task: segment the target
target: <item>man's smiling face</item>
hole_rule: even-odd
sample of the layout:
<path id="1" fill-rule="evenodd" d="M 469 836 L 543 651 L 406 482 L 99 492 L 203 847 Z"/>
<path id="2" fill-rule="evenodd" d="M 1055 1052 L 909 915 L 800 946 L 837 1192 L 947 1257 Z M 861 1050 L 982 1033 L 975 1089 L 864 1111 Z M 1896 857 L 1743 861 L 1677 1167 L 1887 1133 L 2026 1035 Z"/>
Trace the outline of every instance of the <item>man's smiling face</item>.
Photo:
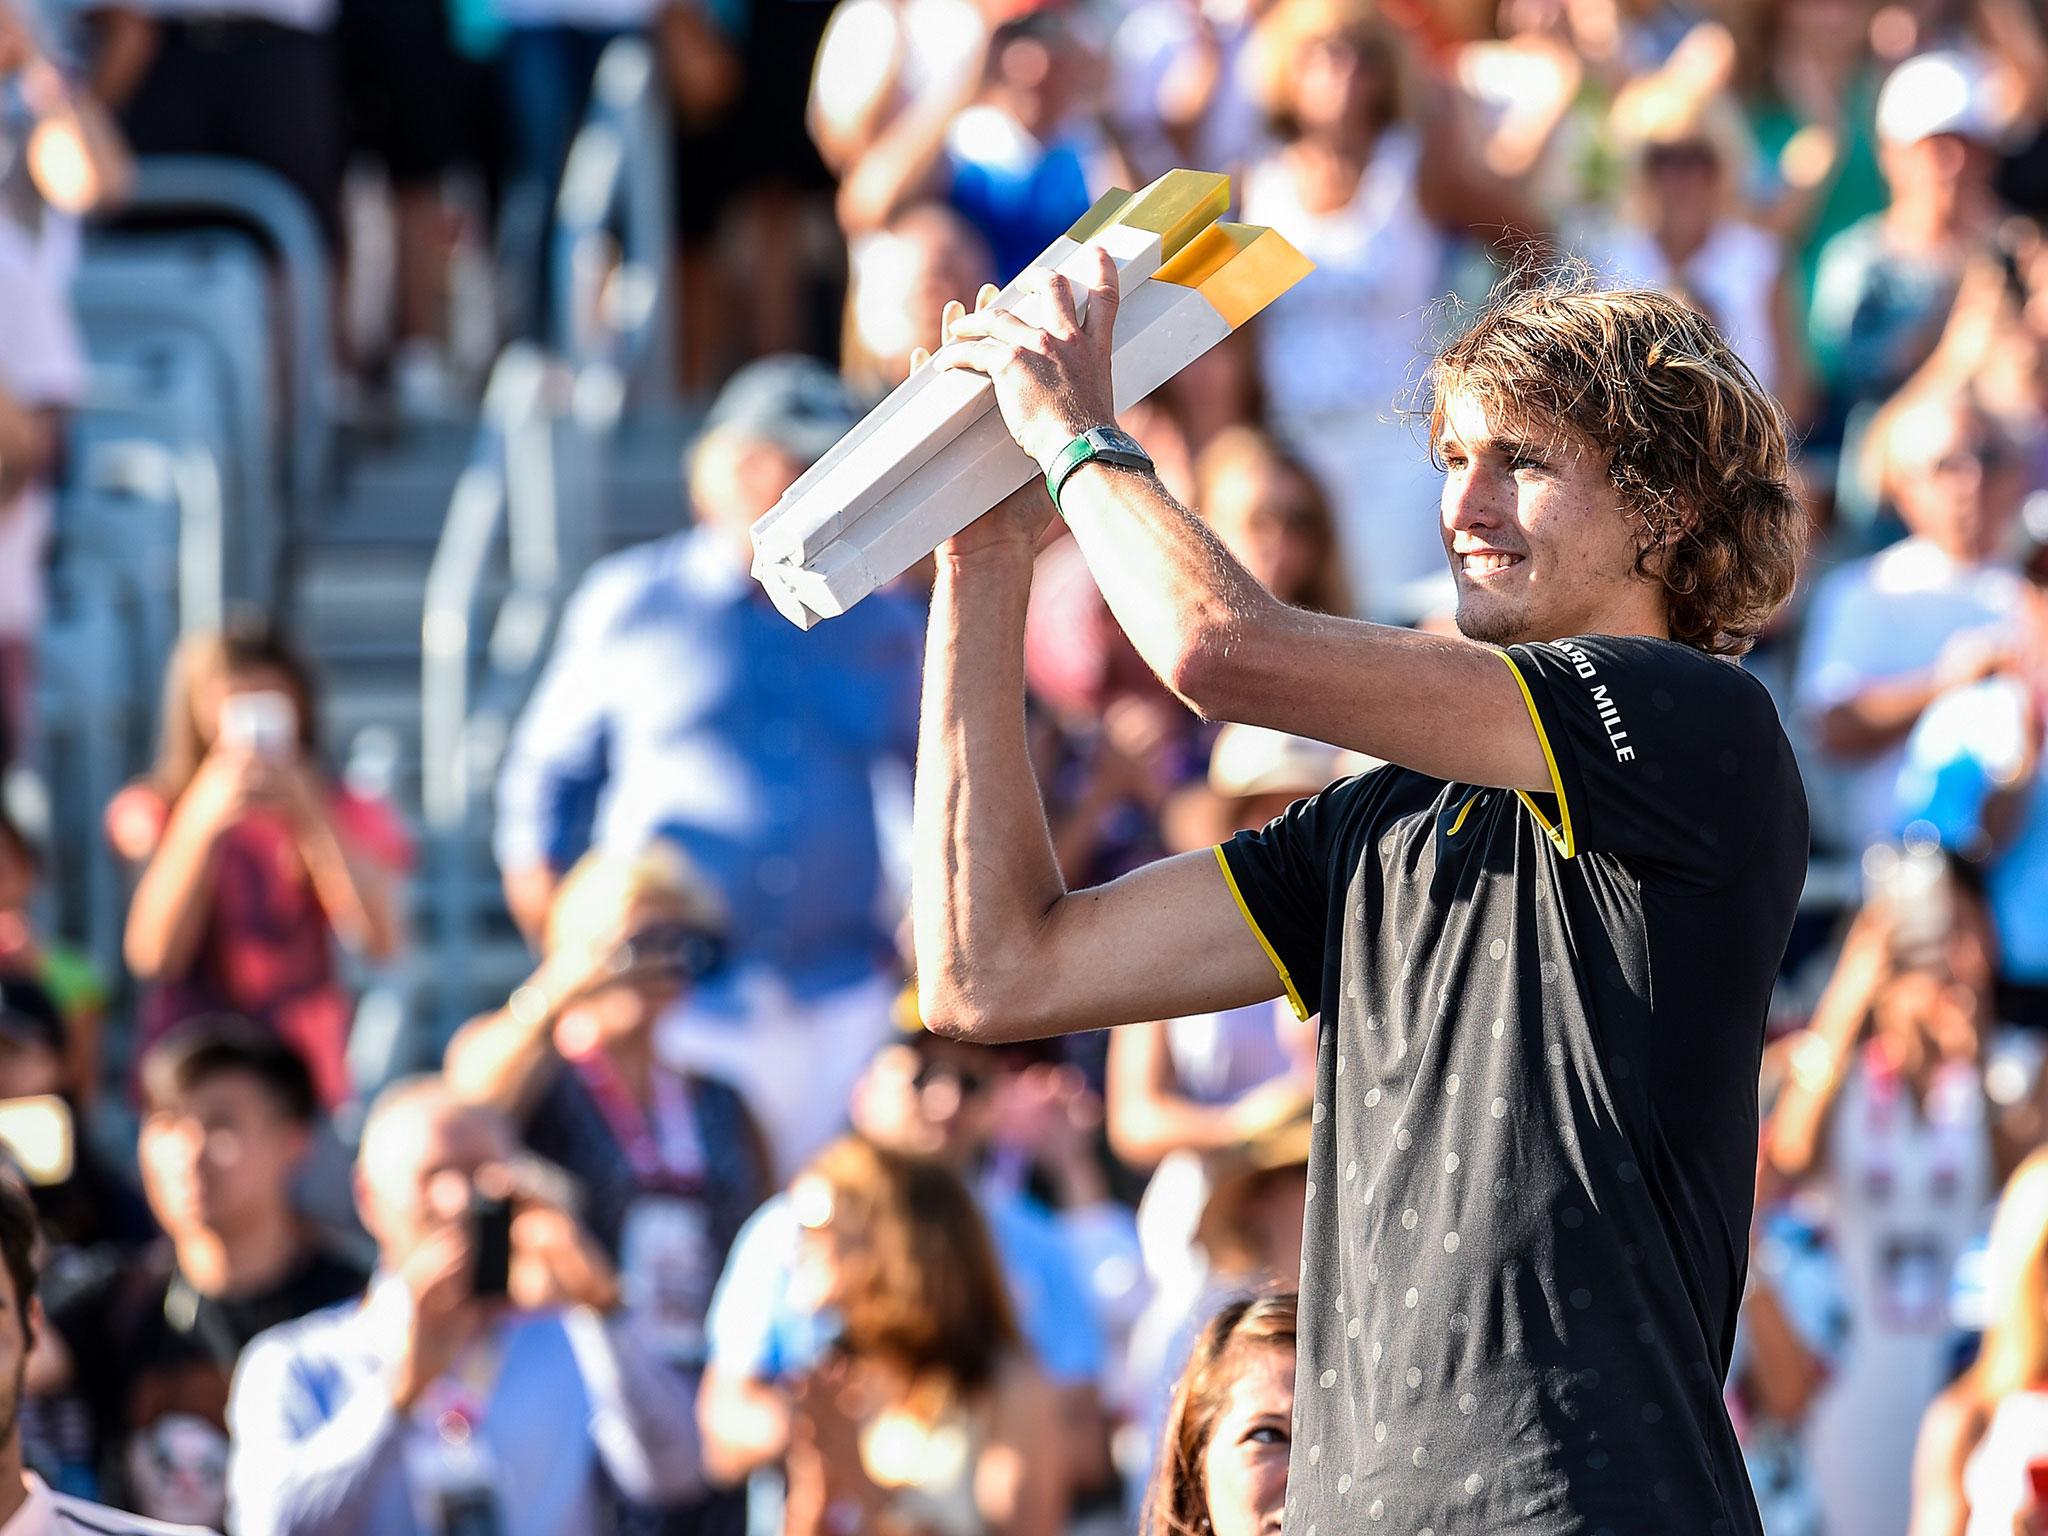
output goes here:
<path id="1" fill-rule="evenodd" d="M 1662 596 L 1635 569 L 1637 548 L 1634 524 L 1608 474 L 1607 455 L 1563 424 L 1494 421 L 1478 396 L 1455 390 L 1445 399 L 1436 451 L 1447 468 L 1441 496 L 1441 529 L 1458 591 L 1456 624 L 1469 639 L 1500 645 L 1621 629 L 1624 615 L 1640 613 L 1646 598 Z"/>

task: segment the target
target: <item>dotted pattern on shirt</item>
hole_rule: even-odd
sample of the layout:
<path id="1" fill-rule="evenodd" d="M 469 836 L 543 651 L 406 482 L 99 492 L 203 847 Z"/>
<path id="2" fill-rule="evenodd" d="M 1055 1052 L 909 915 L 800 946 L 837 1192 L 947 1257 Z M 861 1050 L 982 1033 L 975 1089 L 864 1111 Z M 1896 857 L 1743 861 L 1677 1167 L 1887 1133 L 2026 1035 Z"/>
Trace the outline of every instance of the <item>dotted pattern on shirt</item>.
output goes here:
<path id="1" fill-rule="evenodd" d="M 1721 1393 L 1741 1287 L 1755 1129 L 1754 1085 L 1762 1022 L 1715 1029 L 1704 977 L 1653 1010 L 1643 886 L 1623 860 L 1585 852 L 1567 863 L 1517 796 L 1388 769 L 1325 791 L 1322 852 L 1351 878 L 1329 894 L 1320 1058 L 1306 1211 L 1295 1441 L 1286 1522 L 1290 1533 L 1395 1531 L 1414 1536 L 1505 1530 L 1551 1536 L 1757 1536 L 1759 1525 Z M 1274 838 L 1279 824 L 1225 846 L 1261 930 L 1278 923 L 1291 849 L 1264 863 L 1245 843 Z M 1739 1241 L 1715 1249 L 1701 1237 L 1731 1223 Z M 1703 1114 L 1684 1113 L 1690 1077 Z"/>

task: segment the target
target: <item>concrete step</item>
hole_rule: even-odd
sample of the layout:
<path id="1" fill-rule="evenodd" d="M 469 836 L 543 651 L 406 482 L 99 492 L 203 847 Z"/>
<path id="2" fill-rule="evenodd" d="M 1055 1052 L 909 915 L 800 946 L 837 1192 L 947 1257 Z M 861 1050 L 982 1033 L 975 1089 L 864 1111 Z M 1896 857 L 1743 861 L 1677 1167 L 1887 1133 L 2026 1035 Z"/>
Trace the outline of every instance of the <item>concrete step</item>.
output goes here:
<path id="1" fill-rule="evenodd" d="M 392 543 L 431 548 L 439 536 L 453 488 L 471 453 L 475 435 L 473 422 L 410 426 L 396 439 L 370 444 L 353 462 L 345 490 L 316 526 L 315 537 L 329 544 Z"/>

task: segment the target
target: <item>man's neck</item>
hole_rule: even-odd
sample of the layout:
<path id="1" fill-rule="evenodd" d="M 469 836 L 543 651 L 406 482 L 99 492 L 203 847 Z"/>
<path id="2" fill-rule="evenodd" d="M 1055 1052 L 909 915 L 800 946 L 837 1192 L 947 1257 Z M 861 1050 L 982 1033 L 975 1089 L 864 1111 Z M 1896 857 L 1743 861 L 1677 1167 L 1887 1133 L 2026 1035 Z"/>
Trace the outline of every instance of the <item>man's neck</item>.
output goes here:
<path id="1" fill-rule="evenodd" d="M 1680 270 L 1702 250 L 1711 234 L 1711 226 L 1670 225 L 1657 231 L 1653 238 L 1668 263 L 1675 271 Z"/>
<path id="2" fill-rule="evenodd" d="M 1571 638 L 1581 635 L 1601 635 L 1615 637 L 1638 637 L 1668 640 L 1671 636 L 1669 616 L 1659 594 L 1646 593 L 1641 597 L 1633 596 L 1604 611 L 1587 615 L 1581 621 L 1558 633 L 1524 634 L 1507 643 L 1538 643 Z"/>
<path id="3" fill-rule="evenodd" d="M 651 1027 L 636 1030 L 606 1042 L 603 1052 L 611 1068 L 633 1102 L 644 1107 L 651 1101 L 655 1057 Z"/>
<path id="4" fill-rule="evenodd" d="M 302 1252 L 299 1228 L 289 1209 L 265 1214 L 234 1230 L 198 1229 L 172 1239 L 179 1274 L 201 1295 L 214 1298 L 249 1295 L 269 1289 L 284 1281 Z"/>

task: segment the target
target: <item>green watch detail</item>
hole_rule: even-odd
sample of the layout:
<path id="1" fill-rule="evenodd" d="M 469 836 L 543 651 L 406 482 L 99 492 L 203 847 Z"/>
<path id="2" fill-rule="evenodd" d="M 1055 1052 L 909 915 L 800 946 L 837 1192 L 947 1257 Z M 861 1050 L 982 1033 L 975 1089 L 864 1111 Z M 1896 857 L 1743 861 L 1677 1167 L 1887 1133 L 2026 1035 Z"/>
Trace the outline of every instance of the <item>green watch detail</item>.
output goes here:
<path id="1" fill-rule="evenodd" d="M 1135 439 L 1121 429 L 1112 425 L 1091 428 L 1077 436 L 1056 456 L 1046 475 L 1047 486 L 1056 511 L 1065 516 L 1060 500 L 1061 490 L 1072 474 L 1084 464 L 1097 461 L 1116 467 L 1150 471 L 1154 467 L 1152 459 Z"/>

